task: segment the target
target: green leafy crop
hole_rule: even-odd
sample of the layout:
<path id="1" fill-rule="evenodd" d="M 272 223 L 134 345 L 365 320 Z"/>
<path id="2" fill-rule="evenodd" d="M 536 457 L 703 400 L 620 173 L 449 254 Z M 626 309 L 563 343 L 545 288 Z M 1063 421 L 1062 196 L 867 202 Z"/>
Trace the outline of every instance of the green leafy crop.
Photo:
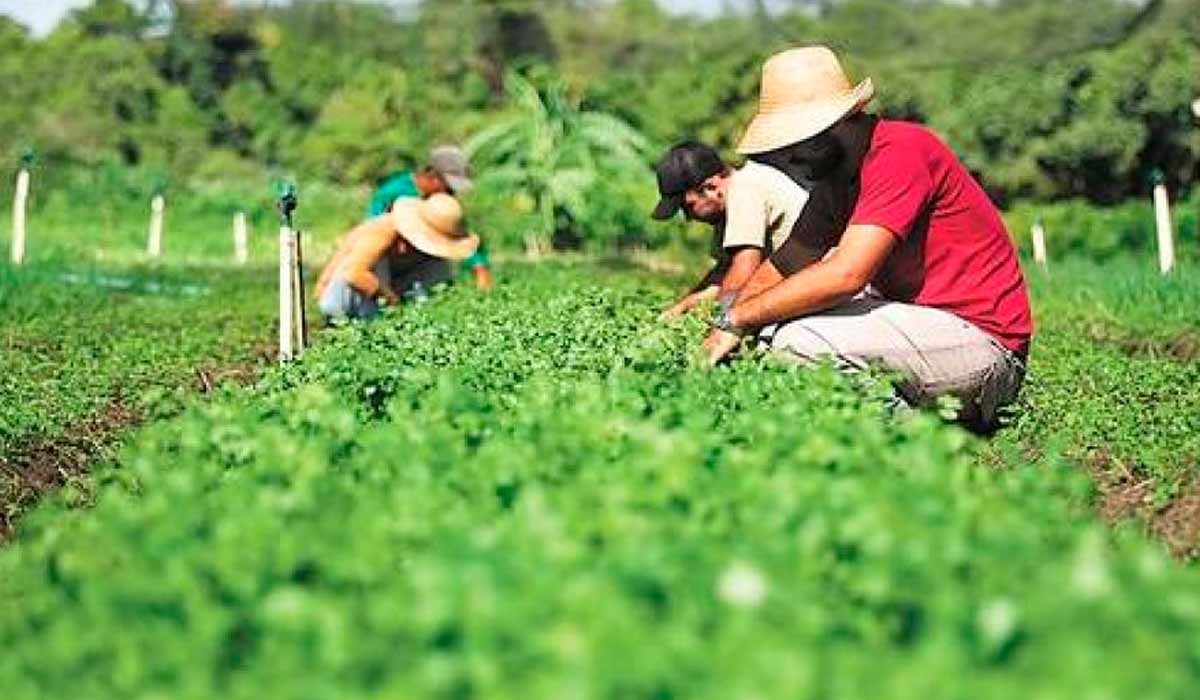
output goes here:
<path id="1" fill-rule="evenodd" d="M 879 400 L 828 368 L 806 370 L 756 357 L 707 373 L 688 359 L 701 323 L 665 328 L 652 320 L 668 293 L 662 283 L 589 265 L 564 263 L 513 271 L 490 296 L 454 289 L 434 303 L 399 309 L 378 322 L 335 330 L 299 364 L 144 430 L 100 476 L 94 507 L 82 512 L 51 503 L 24 519 L 17 541 L 0 552 L 0 680 L 8 698 L 59 697 L 547 697 L 813 697 L 1188 697 L 1200 681 L 1200 579 L 1138 535 L 1109 531 L 1086 513 L 1090 482 L 1074 468 L 1051 458 L 999 472 L 979 467 L 975 439 L 930 415 L 892 419 Z"/>

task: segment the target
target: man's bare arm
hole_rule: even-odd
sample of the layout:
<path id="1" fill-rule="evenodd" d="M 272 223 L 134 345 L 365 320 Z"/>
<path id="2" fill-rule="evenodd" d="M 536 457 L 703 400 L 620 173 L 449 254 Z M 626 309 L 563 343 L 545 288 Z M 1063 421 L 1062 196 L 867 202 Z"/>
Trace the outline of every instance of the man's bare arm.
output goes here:
<path id="1" fill-rule="evenodd" d="M 729 267 L 720 282 L 719 297 L 724 298 L 730 294 L 738 294 L 752 277 L 763 260 L 762 250 L 756 247 L 746 246 L 735 249 L 731 256 Z"/>
<path id="2" fill-rule="evenodd" d="M 828 309 L 852 297 L 863 289 L 877 273 L 896 243 L 895 236 L 885 228 L 871 225 L 852 225 L 847 229 L 835 251 L 827 258 L 810 265 L 753 295 L 744 292 L 730 312 L 730 320 L 740 328 L 753 328 Z M 755 275 L 761 283 L 780 273 L 768 262 L 759 269 L 770 268 Z"/>
<path id="3" fill-rule="evenodd" d="M 659 320 L 673 320 L 688 312 L 702 301 L 714 299 L 718 296 L 720 282 L 727 266 L 726 261 L 718 263 L 695 285 L 681 298 L 660 314 Z"/>

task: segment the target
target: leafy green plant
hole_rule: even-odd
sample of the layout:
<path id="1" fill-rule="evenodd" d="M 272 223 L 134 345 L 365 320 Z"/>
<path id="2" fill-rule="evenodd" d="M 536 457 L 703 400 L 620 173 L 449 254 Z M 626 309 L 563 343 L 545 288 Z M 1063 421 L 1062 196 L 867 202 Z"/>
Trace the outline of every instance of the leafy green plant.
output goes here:
<path id="1" fill-rule="evenodd" d="M 613 115 L 581 109 L 567 94 L 563 81 L 553 76 L 545 77 L 545 87 L 540 91 L 532 81 L 513 71 L 506 76 L 505 86 L 513 110 L 471 138 L 465 146 L 480 173 L 479 187 L 505 191 L 524 201 L 524 206 L 535 214 L 534 225 L 525 235 L 527 255 L 534 258 L 550 250 L 553 235 L 577 231 L 597 222 L 596 208 L 615 205 L 610 199 L 592 196 L 599 181 L 612 179 L 627 180 L 652 188 L 646 163 L 647 142 L 637 131 Z"/>
<path id="2" fill-rule="evenodd" d="M 63 498 L 25 518 L 17 539 L 0 553 L 0 685 L 11 698 L 99 696 L 252 697 L 816 697 L 833 698 L 1141 696 L 1184 697 L 1200 682 L 1198 575 L 1126 527 L 1111 533 L 1087 513 L 1090 481 L 1074 467 L 1051 456 L 1003 470 L 982 468 L 974 439 L 930 415 L 891 419 L 879 401 L 827 367 L 809 371 L 754 356 L 708 373 L 689 362 L 702 322 L 662 327 L 653 318 L 672 290 L 659 279 L 568 261 L 506 269 L 490 296 L 456 288 L 433 303 L 395 309 L 378 322 L 335 330 L 301 362 L 142 431 L 98 479 L 93 508 L 74 511 Z"/>
<path id="3" fill-rule="evenodd" d="M 1200 305 L 1200 283 L 1191 264 L 1185 264 L 1173 275 L 1164 279 L 1150 255 L 1138 259 L 1126 256 L 1100 264 L 1086 259 L 1053 260 L 1048 275 L 1035 268 L 1028 271 L 1037 327 L 1022 404 L 1012 427 L 993 442 L 993 448 L 1019 448 L 1026 456 L 1060 450 L 1099 481 L 1157 493 L 1152 501 L 1131 504 L 1159 506 L 1197 486 L 1200 457 L 1200 340 L 1197 330 L 1195 309 Z M 1185 533 L 1171 544 L 1180 552 L 1195 556 L 1200 544 Z"/>

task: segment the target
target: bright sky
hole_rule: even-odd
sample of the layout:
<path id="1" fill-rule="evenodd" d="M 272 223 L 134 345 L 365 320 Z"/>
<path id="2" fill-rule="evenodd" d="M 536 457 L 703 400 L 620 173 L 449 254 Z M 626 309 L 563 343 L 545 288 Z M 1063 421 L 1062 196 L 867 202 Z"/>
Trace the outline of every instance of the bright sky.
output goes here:
<path id="1" fill-rule="evenodd" d="M 35 34 L 42 35 L 50 31 L 69 9 L 87 5 L 92 0 L 0 0 L 0 14 L 5 14 L 32 28 Z M 673 12 L 692 12 L 704 14 L 714 14 L 727 6 L 740 7 L 745 5 L 746 0 L 658 0 L 660 5 Z M 412 0 L 390 0 L 397 4 L 410 4 Z M 768 2 L 768 5 L 781 4 L 777 0 Z M 261 0 L 249 0 L 248 4 L 263 1 Z"/>

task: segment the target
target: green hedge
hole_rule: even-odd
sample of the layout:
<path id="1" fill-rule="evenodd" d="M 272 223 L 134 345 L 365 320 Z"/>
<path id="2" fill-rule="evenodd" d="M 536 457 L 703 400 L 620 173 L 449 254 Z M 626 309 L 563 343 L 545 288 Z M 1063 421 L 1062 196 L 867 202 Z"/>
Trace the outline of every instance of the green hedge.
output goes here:
<path id="1" fill-rule="evenodd" d="M 1156 254 L 1157 246 L 1154 208 L 1148 196 L 1144 201 L 1138 200 L 1111 207 L 1101 207 L 1079 200 L 1056 203 L 1020 203 L 1005 213 L 1006 223 L 1022 249 L 1031 255 L 1030 228 L 1037 219 L 1041 218 L 1046 231 L 1047 253 L 1051 258 L 1075 254 L 1102 261 L 1129 252 Z M 1200 242 L 1200 188 L 1189 195 L 1173 200 L 1171 208 L 1177 258 L 1196 258 Z"/>

